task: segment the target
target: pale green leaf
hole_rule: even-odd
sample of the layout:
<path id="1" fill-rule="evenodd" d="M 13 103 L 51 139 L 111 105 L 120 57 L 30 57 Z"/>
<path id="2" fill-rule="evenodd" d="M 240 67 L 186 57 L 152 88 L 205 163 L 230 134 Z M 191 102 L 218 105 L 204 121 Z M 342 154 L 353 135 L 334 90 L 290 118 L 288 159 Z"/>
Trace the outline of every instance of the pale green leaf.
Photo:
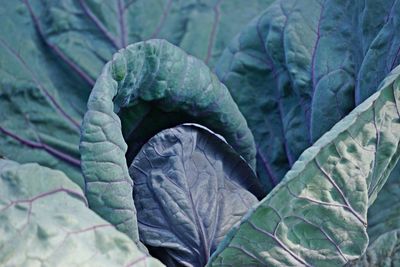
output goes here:
<path id="1" fill-rule="evenodd" d="M 0 266 L 105 266 L 148 266 L 164 266 L 155 259 L 142 253 L 135 245 L 130 238 L 118 231 L 110 224 L 101 218 L 87 207 L 87 202 L 82 190 L 60 171 L 53 170 L 36 164 L 25 164 L 21 165 L 15 162 L 0 159 Z"/>
<path id="2" fill-rule="evenodd" d="M 367 211 L 399 158 L 400 152 L 400 115 L 399 111 L 400 95 L 400 67 L 398 67 L 384 81 L 379 91 L 366 100 L 321 137 L 315 144 L 303 152 L 299 159 L 283 179 L 260 203 L 256 208 L 247 214 L 240 224 L 233 228 L 214 254 L 210 262 L 209 266 L 339 266 L 356 259 L 364 253 L 368 243 L 367 228 Z"/>

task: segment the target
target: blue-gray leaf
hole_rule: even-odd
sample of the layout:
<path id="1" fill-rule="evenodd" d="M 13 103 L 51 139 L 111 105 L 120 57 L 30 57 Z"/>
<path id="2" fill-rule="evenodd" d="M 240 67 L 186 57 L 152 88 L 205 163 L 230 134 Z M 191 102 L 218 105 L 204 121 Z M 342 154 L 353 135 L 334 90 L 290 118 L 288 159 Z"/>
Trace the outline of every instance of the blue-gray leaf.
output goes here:
<path id="1" fill-rule="evenodd" d="M 155 251 L 168 266 L 204 266 L 211 254 L 229 230 L 248 210 L 251 206 L 257 203 L 256 197 L 247 190 L 259 195 L 257 179 L 249 166 L 227 143 L 207 129 L 193 125 L 182 125 L 161 132 L 152 138 L 142 149 L 133 162 L 130 168 L 130 174 L 134 181 L 134 200 L 137 210 L 138 224 L 141 241 Z"/>

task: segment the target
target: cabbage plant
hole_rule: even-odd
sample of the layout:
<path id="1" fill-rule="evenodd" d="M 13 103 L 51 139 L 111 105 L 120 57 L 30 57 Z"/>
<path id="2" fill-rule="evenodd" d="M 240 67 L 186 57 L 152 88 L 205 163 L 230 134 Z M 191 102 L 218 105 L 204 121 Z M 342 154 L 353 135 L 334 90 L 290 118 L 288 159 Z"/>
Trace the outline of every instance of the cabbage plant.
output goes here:
<path id="1" fill-rule="evenodd" d="M 396 266 L 399 261 L 399 201 L 400 148 L 400 35 L 399 31 L 400 5 L 397 0 L 376 1 L 301 0 L 201 1 L 157 0 L 115 1 L 80 0 L 42 1 L 3 1 L 0 11 L 3 18 L 0 34 L 0 140 L 0 264 L 6 266 L 369 266 Z"/>

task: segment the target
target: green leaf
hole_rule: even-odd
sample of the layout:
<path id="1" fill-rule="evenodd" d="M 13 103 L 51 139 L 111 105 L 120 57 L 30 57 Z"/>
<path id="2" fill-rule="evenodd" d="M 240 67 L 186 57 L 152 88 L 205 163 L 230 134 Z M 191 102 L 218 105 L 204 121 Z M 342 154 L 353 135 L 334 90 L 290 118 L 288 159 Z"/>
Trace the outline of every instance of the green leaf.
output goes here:
<path id="1" fill-rule="evenodd" d="M 62 170 L 74 181 L 83 187 L 83 179 L 79 169 L 80 161 L 78 148 L 79 138 L 79 128 L 90 90 L 104 65 L 121 46 L 155 36 L 167 39 L 183 47 L 212 64 L 225 47 L 227 42 L 237 33 L 239 26 L 247 22 L 261 9 L 267 7 L 273 0 L 249 0 L 244 6 L 241 0 L 219 1 L 209 0 L 200 2 L 192 0 L 167 1 L 157 0 L 115 0 L 109 1 L 87 0 L 38 1 L 34 0 L 3 1 L 0 10 L 2 24 L 0 36 L 0 153 L 19 162 L 38 162 L 43 165 Z"/>
<path id="2" fill-rule="evenodd" d="M 340 266 L 363 255 L 368 243 L 367 228 L 367 211 L 400 156 L 400 115 L 399 111 L 400 95 L 400 66 L 384 81 L 379 91 L 366 100 L 325 134 L 312 146 L 305 151 L 280 183 L 230 232 L 213 255 L 209 266 L 224 266 L 229 265 L 246 266 Z"/>
<path id="3" fill-rule="evenodd" d="M 385 233 L 393 230 L 400 229 L 400 164 L 397 164 L 387 181 L 378 195 L 377 199 L 368 211 L 368 233 L 370 241 L 371 242 L 378 238 L 381 235 Z"/>
<path id="4" fill-rule="evenodd" d="M 34 164 L 20 164 L 7 160 L 0 160 L 0 265 L 5 266 L 155 266 L 164 266 L 155 259 L 140 252 L 131 240 L 97 215 L 92 211 L 88 209 L 86 199 L 79 187 L 73 183 L 61 172 Z"/>
<path id="5" fill-rule="evenodd" d="M 393 0 L 361 0 L 349 1 L 327 0 L 278 0 L 242 30 L 223 53 L 216 67 L 217 75 L 228 88 L 246 118 L 255 138 L 258 150 L 257 158 L 258 162 L 257 171 L 267 190 L 271 190 L 282 178 L 298 158 L 300 154 L 356 106 L 375 92 L 381 82 L 386 76 L 400 61 L 400 2 Z"/>
<path id="6" fill-rule="evenodd" d="M 393 230 L 395 231 L 388 232 L 378 237 L 368 248 L 365 254 L 356 262 L 348 265 L 351 266 L 368 267 L 372 267 L 377 266 L 381 267 L 400 266 L 400 230 Z"/>
<path id="7" fill-rule="evenodd" d="M 225 138 L 229 144 L 253 166 L 255 162 L 255 149 L 253 137 L 243 116 L 226 88 L 207 67 L 203 62 L 188 55 L 181 49 L 163 40 L 152 40 L 131 45 L 115 54 L 113 60 L 106 64 L 91 93 L 88 104 L 88 111 L 85 115 L 82 127 L 81 148 L 82 169 L 86 183 L 86 192 L 90 207 L 138 243 L 136 213 L 132 197 L 132 181 L 129 175 L 127 166 L 145 142 L 161 130 L 185 122 L 194 122 L 204 125 Z M 124 136 L 121 129 L 121 122 L 117 112 L 121 117 Z M 129 146 L 128 154 L 126 159 L 125 154 Z"/>
<path id="8" fill-rule="evenodd" d="M 0 31 L 0 154 L 10 159 L 22 162 L 37 162 L 45 166 L 62 170 L 75 182 L 83 188 L 83 178 L 80 172 L 80 158 L 78 149 L 81 115 L 85 110 L 85 101 L 89 93 L 89 88 L 76 76 L 67 72 L 64 67 L 56 57 L 48 53 L 48 48 L 44 47 L 37 35 L 25 5 L 19 1 L 3 1 L 0 7 L 0 15 L 2 19 L 2 25 Z"/>
<path id="9" fill-rule="evenodd" d="M 144 243 L 159 255 L 161 260 L 168 266 L 196 266 L 203 267 L 231 227 L 254 205 L 258 202 L 256 197 L 252 194 L 261 195 L 259 183 L 254 173 L 245 161 L 222 139 L 206 128 L 193 124 L 184 124 L 161 132 L 150 139 L 135 158 L 129 170 L 135 184 L 133 196 L 138 215 L 138 222 L 140 238 Z"/>
<path id="10" fill-rule="evenodd" d="M 248 22 L 262 10 L 269 6 L 274 0 L 248 0 L 245 5 L 242 0 L 231 0 L 227 1 L 217 0 L 113 0 L 106 1 L 92 0 L 58 0 L 42 1 L 26 0 L 32 7 L 32 13 L 38 26 L 42 29 L 42 35 L 50 45 L 61 51 L 70 60 L 86 73 L 89 79 L 95 80 L 99 74 L 104 64 L 111 59 L 112 54 L 132 43 L 155 38 L 165 39 L 174 44 L 181 47 L 189 53 L 203 60 L 212 66 L 227 44 L 238 32 L 242 25 Z"/>

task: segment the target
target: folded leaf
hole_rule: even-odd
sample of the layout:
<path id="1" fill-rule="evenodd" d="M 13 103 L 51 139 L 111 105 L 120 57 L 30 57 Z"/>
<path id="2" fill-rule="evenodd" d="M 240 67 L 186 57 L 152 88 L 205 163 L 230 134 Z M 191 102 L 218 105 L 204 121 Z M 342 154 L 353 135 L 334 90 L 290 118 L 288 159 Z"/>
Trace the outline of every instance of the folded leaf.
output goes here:
<path id="1" fill-rule="evenodd" d="M 374 93 L 383 79 L 400 61 L 400 31 L 400 2 L 395 0 L 361 0 L 349 1 L 327 0 L 277 0 L 268 9 L 246 26 L 223 53 L 216 67 L 217 75 L 228 88 L 247 120 L 255 138 L 258 150 L 257 157 L 258 161 L 257 172 L 268 190 L 272 189 L 282 178 L 304 150 L 312 144 L 357 105 Z"/>
<path id="2" fill-rule="evenodd" d="M 368 267 L 372 267 L 377 266 L 381 267 L 400 266 L 400 230 L 396 230 L 394 231 L 388 232 L 378 237 L 368 248 L 365 254 L 356 262 L 348 265 L 351 266 Z"/>
<path id="3" fill-rule="evenodd" d="M 156 260 L 142 253 L 128 237 L 118 231 L 111 225 L 87 208 L 86 198 L 80 188 L 69 180 L 62 172 L 42 167 L 36 164 L 27 164 L 21 165 L 8 160 L 0 160 L 0 266 L 7 266 L 159 266 L 164 266 Z"/>
<path id="4" fill-rule="evenodd" d="M 255 165 L 255 155 L 254 140 L 245 120 L 225 86 L 221 84 L 213 73 L 200 60 L 188 55 L 182 50 L 163 40 L 151 40 L 131 45 L 115 54 L 113 60 L 106 64 L 91 93 L 88 104 L 88 111 L 85 115 L 82 127 L 81 150 L 82 169 L 86 183 L 86 193 L 91 208 L 137 242 L 136 213 L 132 197 L 132 181 L 128 172 L 127 162 L 130 163 L 142 145 L 151 137 L 163 129 L 185 122 L 197 122 L 222 135 L 250 164 Z M 120 119 L 116 112 L 120 115 L 123 122 L 122 129 Z M 129 146 L 127 160 L 125 154 Z"/>
<path id="5" fill-rule="evenodd" d="M 244 160 L 224 141 L 209 130 L 193 125 L 182 125 L 161 132 L 148 141 L 136 157 L 130 167 L 130 174 L 134 181 L 134 199 L 138 214 L 138 222 L 140 238 L 144 244 L 154 248 L 168 266 L 205 266 L 211 254 L 229 230 L 252 206 L 258 202 L 255 196 L 251 192 L 260 195 L 258 181 L 254 173 Z"/>
<path id="6" fill-rule="evenodd" d="M 80 159 L 78 147 L 81 118 L 85 110 L 85 102 L 89 94 L 89 89 L 81 79 L 72 73 L 68 73 L 58 59 L 48 52 L 48 48 L 43 45 L 31 21 L 28 9 L 22 1 L 2 1 L 0 12 L 2 26 L 0 28 L 0 154 L 23 163 L 28 162 L 37 162 L 45 166 L 62 170 L 75 182 L 83 188 L 83 178 L 80 172 Z"/>
<path id="7" fill-rule="evenodd" d="M 302 154 L 278 186 L 273 189 L 227 236 L 213 255 L 209 266 L 224 266 L 228 265 L 245 266 L 339 266 L 357 258 L 363 254 L 368 244 L 368 238 L 366 230 L 367 222 L 367 211 L 399 158 L 400 152 L 400 115 L 399 111 L 400 95 L 400 66 L 385 79 L 380 90 L 356 108 Z M 372 183 L 377 187 L 369 187 Z"/>

